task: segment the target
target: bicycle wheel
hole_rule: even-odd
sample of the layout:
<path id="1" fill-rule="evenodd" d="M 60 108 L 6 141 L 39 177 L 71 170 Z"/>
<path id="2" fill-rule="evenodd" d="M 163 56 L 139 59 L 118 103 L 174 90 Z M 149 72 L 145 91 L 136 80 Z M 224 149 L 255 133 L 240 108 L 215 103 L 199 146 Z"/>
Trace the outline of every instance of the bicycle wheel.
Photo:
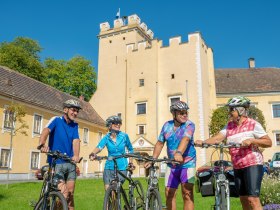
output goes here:
<path id="1" fill-rule="evenodd" d="M 160 194 L 158 190 L 155 189 L 151 190 L 148 194 L 148 195 L 146 199 L 146 210 L 161 210 L 162 208 L 162 202 Z"/>
<path id="2" fill-rule="evenodd" d="M 121 202 L 118 201 L 118 197 L 122 198 L 120 197 L 122 196 L 118 196 L 117 192 L 115 188 L 116 187 L 109 186 L 106 191 L 104 198 L 103 206 L 103 210 L 121 210 Z"/>
<path id="3" fill-rule="evenodd" d="M 145 200 L 144 195 L 144 191 L 141 183 L 137 180 L 133 182 L 135 183 L 135 185 L 133 194 L 135 199 L 134 206 L 134 210 L 140 209 L 144 209 L 145 208 L 145 204 L 144 202 Z"/>
<path id="4" fill-rule="evenodd" d="M 224 185 L 221 185 L 220 188 L 220 197 L 219 195 L 220 199 L 220 210 L 227 210 L 227 201 L 226 194 L 226 190 Z"/>
<path id="5" fill-rule="evenodd" d="M 44 197 L 42 197 L 36 205 L 34 209 L 35 210 L 68 210 L 68 206 L 66 200 L 62 194 L 62 193 L 54 191 L 52 193 L 51 191 L 44 205 Z"/>

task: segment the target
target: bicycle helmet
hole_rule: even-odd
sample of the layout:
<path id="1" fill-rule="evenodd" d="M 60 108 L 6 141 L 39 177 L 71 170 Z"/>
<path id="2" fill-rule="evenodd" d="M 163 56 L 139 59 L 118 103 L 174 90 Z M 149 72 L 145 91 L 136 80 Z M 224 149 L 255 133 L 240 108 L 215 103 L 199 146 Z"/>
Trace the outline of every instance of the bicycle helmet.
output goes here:
<path id="1" fill-rule="evenodd" d="M 188 104 L 182 101 L 177 101 L 173 103 L 170 107 L 170 112 L 173 113 L 176 111 L 187 111 L 189 108 L 189 106 L 187 105 Z"/>
<path id="2" fill-rule="evenodd" d="M 240 107 L 249 108 L 250 104 L 250 100 L 248 98 L 241 96 L 237 96 L 235 97 L 234 97 L 228 100 L 227 104 L 226 105 L 226 106 L 233 107 Z"/>
<path id="3" fill-rule="evenodd" d="M 113 116 L 108 117 L 106 120 L 106 127 L 108 127 L 108 128 L 113 124 L 119 124 L 117 123 L 122 124 L 122 119 L 118 116 L 113 115 Z"/>
<path id="4" fill-rule="evenodd" d="M 80 103 L 78 101 L 71 99 L 68 100 L 63 103 L 63 108 L 67 107 L 68 108 L 75 108 L 82 109 Z"/>

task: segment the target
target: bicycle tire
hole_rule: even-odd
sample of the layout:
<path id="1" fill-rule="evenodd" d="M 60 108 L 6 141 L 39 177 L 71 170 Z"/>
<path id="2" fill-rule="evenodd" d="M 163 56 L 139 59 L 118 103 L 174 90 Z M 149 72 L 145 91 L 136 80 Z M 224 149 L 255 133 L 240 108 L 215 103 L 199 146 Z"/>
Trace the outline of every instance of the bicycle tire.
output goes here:
<path id="1" fill-rule="evenodd" d="M 47 206 L 45 207 L 41 205 L 43 205 L 44 197 L 42 197 L 36 205 L 34 209 L 35 210 L 53 210 L 57 209 L 68 210 L 68 207 L 67 202 L 62 193 L 54 191 L 52 191 L 51 193 L 50 191 L 47 202 Z"/>
<path id="2" fill-rule="evenodd" d="M 141 183 L 137 180 L 133 182 L 135 183 L 135 185 L 133 194 L 136 199 L 135 200 L 136 202 L 134 204 L 134 210 L 141 209 L 145 209 L 145 197 L 143 187 Z"/>
<path id="3" fill-rule="evenodd" d="M 221 185 L 220 188 L 220 197 L 219 195 L 220 199 L 220 210 L 227 210 L 227 200 L 226 193 L 226 189 L 224 185 Z"/>
<path id="4" fill-rule="evenodd" d="M 146 200 L 146 208 L 144 209 L 149 210 L 162 210 L 162 202 L 160 194 L 158 190 L 156 189 L 152 189 L 148 194 Z"/>
<path id="5" fill-rule="evenodd" d="M 105 193 L 103 205 L 103 210 L 121 210 L 121 201 L 118 201 L 118 197 L 121 199 L 121 196 L 120 196 L 119 197 L 117 192 L 115 187 L 111 186 L 109 186 L 106 191 Z"/>

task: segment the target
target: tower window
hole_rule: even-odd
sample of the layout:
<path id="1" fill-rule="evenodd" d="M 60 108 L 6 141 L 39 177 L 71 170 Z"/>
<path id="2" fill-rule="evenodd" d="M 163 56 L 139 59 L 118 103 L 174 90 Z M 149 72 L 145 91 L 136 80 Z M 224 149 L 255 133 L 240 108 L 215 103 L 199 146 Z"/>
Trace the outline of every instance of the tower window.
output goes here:
<path id="1" fill-rule="evenodd" d="M 171 79 L 174 79 L 175 78 L 175 74 L 171 74 Z"/>
<path id="2" fill-rule="evenodd" d="M 124 40 L 127 38 L 123 37 L 123 41 Z"/>
<path id="3" fill-rule="evenodd" d="M 109 40 L 109 43 L 112 43 L 112 40 Z"/>
<path id="4" fill-rule="evenodd" d="M 144 79 L 139 79 L 139 87 L 140 87 L 144 86 Z"/>

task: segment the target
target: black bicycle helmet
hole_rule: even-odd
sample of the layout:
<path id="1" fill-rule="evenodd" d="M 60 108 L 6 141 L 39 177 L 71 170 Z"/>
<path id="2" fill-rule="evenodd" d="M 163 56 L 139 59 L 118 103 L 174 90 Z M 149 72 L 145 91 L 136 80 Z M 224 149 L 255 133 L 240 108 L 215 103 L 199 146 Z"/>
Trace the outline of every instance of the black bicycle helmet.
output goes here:
<path id="1" fill-rule="evenodd" d="M 228 100 L 227 104 L 226 105 L 226 106 L 233 107 L 240 107 L 249 108 L 250 104 L 250 100 L 248 98 L 241 96 L 237 96 L 235 97 L 234 97 Z"/>
<path id="2" fill-rule="evenodd" d="M 173 103 L 170 107 L 170 112 L 173 113 L 176 111 L 187 111 L 189 108 L 189 106 L 187 105 L 188 104 L 182 101 L 177 101 Z"/>
<path id="3" fill-rule="evenodd" d="M 108 128 L 113 124 L 122 124 L 122 119 L 118 116 L 113 115 L 113 116 L 108 117 L 106 120 L 106 127 L 108 127 Z"/>
<path id="4" fill-rule="evenodd" d="M 63 103 L 63 108 L 67 107 L 68 108 L 75 108 L 82 109 L 82 108 L 79 102 L 75 100 L 71 99 L 68 100 Z"/>

